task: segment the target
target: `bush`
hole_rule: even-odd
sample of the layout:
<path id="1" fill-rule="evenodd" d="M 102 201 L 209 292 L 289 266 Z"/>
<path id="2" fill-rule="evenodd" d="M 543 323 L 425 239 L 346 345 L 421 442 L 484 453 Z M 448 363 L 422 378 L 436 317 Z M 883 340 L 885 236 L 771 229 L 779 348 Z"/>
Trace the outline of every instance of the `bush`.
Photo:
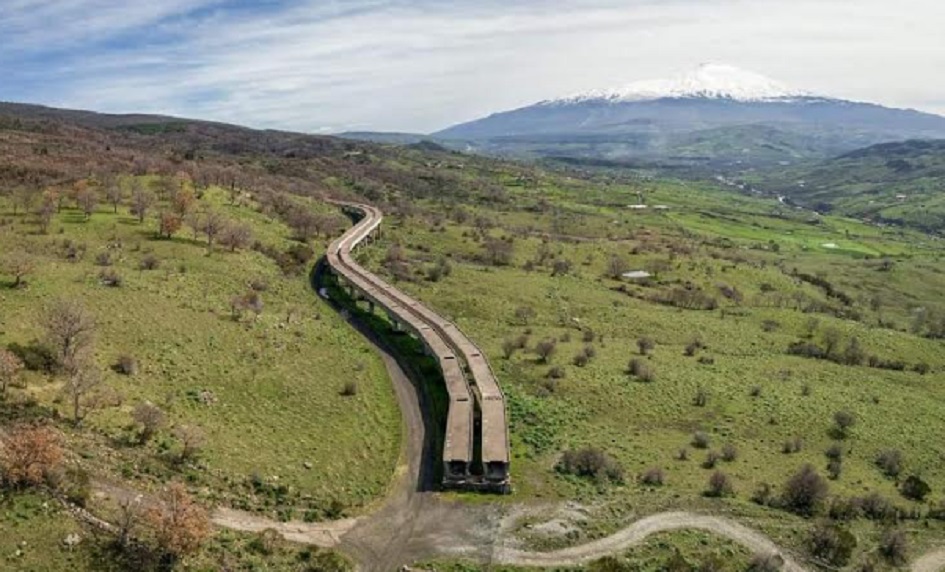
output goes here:
<path id="1" fill-rule="evenodd" d="M 556 350 L 556 340 L 550 339 L 539 342 L 536 346 L 535 350 L 540 359 L 543 363 L 547 363 L 555 352 Z"/>
<path id="2" fill-rule="evenodd" d="M 909 499 L 921 502 L 925 500 L 926 496 L 931 492 L 930 486 L 917 475 L 911 475 L 903 482 L 900 488 L 900 491 L 903 496 Z"/>
<path id="3" fill-rule="evenodd" d="M 737 448 L 732 444 L 728 443 L 723 446 L 722 451 L 722 459 L 727 462 L 732 462 L 736 460 L 738 455 Z"/>
<path id="4" fill-rule="evenodd" d="M 828 475 L 831 480 L 837 480 L 840 476 L 842 472 L 842 459 L 832 459 L 828 462 L 827 469 Z"/>
<path id="5" fill-rule="evenodd" d="M 774 496 L 774 492 L 771 486 L 766 483 L 762 483 L 751 496 L 751 501 L 762 506 L 770 506 L 775 499 Z"/>
<path id="6" fill-rule="evenodd" d="M 893 478 L 898 477 L 902 470 L 903 458 L 901 451 L 894 449 L 888 449 L 879 453 L 876 459 L 876 464 L 887 477 Z"/>
<path id="7" fill-rule="evenodd" d="M 581 477 L 591 477 L 599 481 L 610 481 L 619 483 L 623 481 L 623 469 L 614 459 L 604 452 L 593 447 L 586 447 L 581 449 L 565 451 L 557 465 L 558 472 Z"/>
<path id="8" fill-rule="evenodd" d="M 655 380 L 655 374 L 649 365 L 644 360 L 637 358 L 630 359 L 628 366 L 628 372 L 640 381 L 649 383 Z"/>
<path id="9" fill-rule="evenodd" d="M 825 451 L 825 455 L 828 459 L 833 460 L 841 460 L 843 456 L 843 448 L 841 444 L 837 443 L 832 443 Z"/>
<path id="10" fill-rule="evenodd" d="M 705 407 L 707 404 L 709 396 L 708 392 L 703 388 L 699 387 L 693 401 L 693 404 L 698 407 Z"/>
<path id="11" fill-rule="evenodd" d="M 855 536 L 842 526 L 828 523 L 820 523 L 811 530 L 808 543 L 811 554 L 826 564 L 836 567 L 842 567 L 848 564 L 857 543 Z"/>
<path id="12" fill-rule="evenodd" d="M 546 378 L 554 380 L 558 380 L 566 378 L 566 370 L 560 366 L 557 366 L 550 368 L 546 375 Z"/>
<path id="13" fill-rule="evenodd" d="M 763 321 L 762 326 L 762 330 L 769 333 L 776 331 L 780 328 L 780 323 L 775 320 L 768 319 Z"/>
<path id="14" fill-rule="evenodd" d="M 724 473 L 720 471 L 717 471 L 711 475 L 708 481 L 708 487 L 705 494 L 710 497 L 719 498 L 734 495 L 734 489 L 730 478 Z"/>
<path id="15" fill-rule="evenodd" d="M 637 345 L 640 355 L 645 355 L 649 352 L 653 350 L 655 346 L 655 342 L 650 338 L 646 337 L 642 337 L 637 340 Z"/>
<path id="16" fill-rule="evenodd" d="M 752 397 L 758 397 L 762 394 L 762 389 L 760 385 L 755 385 L 750 389 L 749 394 Z"/>
<path id="17" fill-rule="evenodd" d="M 103 285 L 110 287 L 120 287 L 123 283 L 123 279 L 119 273 L 113 269 L 106 269 L 99 274 L 99 278 Z"/>
<path id="18" fill-rule="evenodd" d="M 115 371 L 123 375 L 130 376 L 136 375 L 138 371 L 138 364 L 136 359 L 132 356 L 128 354 L 122 354 L 118 359 L 114 367 Z"/>
<path id="19" fill-rule="evenodd" d="M 160 260 L 154 254 L 149 254 L 144 256 L 141 260 L 138 267 L 142 270 L 157 270 L 160 266 Z"/>
<path id="20" fill-rule="evenodd" d="M 506 360 L 510 359 L 518 349 L 520 349 L 515 340 L 507 339 L 503 341 L 502 347 L 503 355 Z"/>
<path id="21" fill-rule="evenodd" d="M 354 381 L 347 381 L 340 392 L 341 396 L 349 397 L 357 395 L 358 389 L 357 383 Z"/>
<path id="22" fill-rule="evenodd" d="M 713 469 L 717 466 L 720 459 L 720 454 L 714 451 L 709 451 L 704 462 L 703 461 L 702 467 L 706 469 Z"/>
<path id="23" fill-rule="evenodd" d="M 814 514 L 826 498 L 829 488 L 827 482 L 816 471 L 812 465 L 806 464 L 786 482 L 782 495 L 782 503 L 787 509 L 799 514 L 808 516 Z"/>
<path id="24" fill-rule="evenodd" d="M 30 371 L 34 371 L 52 373 L 56 368 L 58 364 L 53 350 L 47 346 L 37 341 L 33 341 L 28 345 L 24 346 L 15 342 L 8 345 L 7 348 L 12 353 L 21 361 L 26 369 Z"/>
<path id="25" fill-rule="evenodd" d="M 795 437 L 787 441 L 783 444 L 782 449 L 782 453 L 786 454 L 790 454 L 800 452 L 803 447 L 803 439 L 799 437 Z"/>
<path id="26" fill-rule="evenodd" d="M 855 499 L 866 518 L 877 521 L 884 521 L 892 519 L 896 517 L 898 511 L 891 501 L 878 493 L 875 492 L 865 497 Z"/>
<path id="27" fill-rule="evenodd" d="M 887 562 L 894 566 L 902 566 L 908 561 L 908 540 L 906 535 L 902 530 L 892 529 L 888 529 L 883 534 L 880 540 L 879 547 L 880 553 Z"/>
<path id="28" fill-rule="evenodd" d="M 710 439 L 707 433 L 702 431 L 698 431 L 693 434 L 692 442 L 692 446 L 698 449 L 707 449 L 710 443 Z"/>
<path id="29" fill-rule="evenodd" d="M 836 427 L 836 431 L 840 438 L 847 438 L 849 431 L 856 423 L 856 418 L 852 412 L 847 411 L 839 411 L 834 414 L 834 420 Z"/>
<path id="30" fill-rule="evenodd" d="M 113 263 L 110 252 L 104 251 L 96 255 L 95 260 L 95 264 L 98 266 L 102 266 L 104 267 L 111 266 Z"/>
<path id="31" fill-rule="evenodd" d="M 850 521 L 855 520 L 863 516 L 863 512 L 861 499 L 848 499 L 837 497 L 832 500 L 828 512 L 829 517 L 834 520 L 843 521 Z"/>
<path id="32" fill-rule="evenodd" d="M 573 364 L 578 367 L 583 367 L 587 365 L 590 360 L 585 352 L 580 352 L 575 355 L 572 361 Z"/>
<path id="33" fill-rule="evenodd" d="M 745 572 L 778 572 L 782 567 L 784 563 L 783 558 L 776 554 L 755 554 L 752 558 Z"/>
<path id="34" fill-rule="evenodd" d="M 662 486 L 665 481 L 665 474 L 662 468 L 655 467 L 647 470 L 640 477 L 641 483 L 648 486 Z"/>

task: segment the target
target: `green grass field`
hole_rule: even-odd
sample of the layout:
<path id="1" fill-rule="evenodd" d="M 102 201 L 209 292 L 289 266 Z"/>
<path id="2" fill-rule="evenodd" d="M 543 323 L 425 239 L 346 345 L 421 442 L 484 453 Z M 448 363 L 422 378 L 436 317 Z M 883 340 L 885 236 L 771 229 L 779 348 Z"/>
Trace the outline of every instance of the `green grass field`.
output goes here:
<path id="1" fill-rule="evenodd" d="M 512 189 L 513 199 L 500 206 L 480 205 L 457 218 L 455 205 L 426 203 L 407 218 L 392 216 L 385 239 L 362 255 L 364 263 L 394 278 L 386 262 L 391 244 L 399 244 L 407 269 L 396 283 L 454 321 L 484 347 L 509 398 L 513 451 L 514 500 L 567 498 L 612 505 L 618 516 L 604 514 L 579 540 L 611 532 L 630 512 L 698 506 L 712 470 L 702 468 L 709 452 L 734 445 L 738 458 L 715 466 L 732 477 L 737 495 L 723 509 L 750 514 L 755 508 L 748 498 L 765 483 L 779 490 L 786 477 L 807 462 L 826 475 L 825 450 L 835 441 L 833 416 L 838 411 L 852 411 L 857 421 L 842 445 L 844 455 L 840 477 L 829 482 L 833 496 L 852 496 L 878 492 L 903 507 L 923 508 L 899 495 L 896 480 L 884 476 L 874 463 L 879 452 L 898 448 L 905 460 L 902 476 L 918 474 L 931 485 L 933 505 L 945 496 L 945 471 L 942 464 L 945 358 L 942 343 L 909 332 L 917 308 L 940 310 L 943 281 L 940 245 L 919 234 L 891 232 L 847 219 L 826 217 L 811 225 L 803 214 L 782 212 L 776 203 L 680 183 L 654 184 L 647 191 L 650 204 L 668 204 L 668 211 L 629 211 L 621 205 L 636 204 L 636 189 L 609 188 L 606 197 L 592 189 Z M 885 360 L 903 360 L 906 372 L 848 365 L 787 355 L 787 346 L 808 336 L 811 319 L 816 322 L 812 341 L 819 343 L 836 332 L 844 346 L 855 336 L 862 350 Z M 582 478 L 561 475 L 553 468 L 563 450 L 590 445 L 615 457 L 627 472 L 625 486 L 601 486 Z M 673 288 L 700 289 L 718 302 L 714 310 L 684 309 L 654 302 L 652 297 Z M 604 277 L 612 254 L 625 259 L 627 270 L 656 269 L 656 278 L 648 286 Z M 514 240 L 511 264 L 497 267 L 483 261 L 482 235 Z M 636 476 L 654 466 L 664 469 L 667 484 L 655 490 L 635 484 Z M 798 278 L 798 274 L 823 277 L 848 298 L 849 306 L 827 296 L 822 288 Z M 627 374 L 629 359 L 642 359 L 656 378 L 649 384 Z M 550 363 L 542 363 L 532 349 L 542 340 L 558 341 Z M 436 282 L 424 275 L 442 257 L 450 261 L 451 273 Z M 527 338 L 527 349 L 503 357 L 503 340 Z M 596 354 L 583 368 L 571 361 L 589 344 Z M 705 451 L 690 445 L 697 430 L 708 434 L 710 443 Z M 637 339 L 651 337 L 656 348 L 640 357 Z M 799 453 L 783 454 L 784 443 L 798 438 L 804 443 Z M 569 260 L 570 271 L 554 277 L 552 267 L 555 260 Z M 544 213 L 531 202 L 540 194 L 556 206 Z M 690 357 L 684 351 L 695 339 L 705 346 Z M 693 404 L 701 388 L 708 397 L 704 407 Z M 925 375 L 910 370 L 916 363 L 929 366 Z M 562 379 L 548 378 L 555 366 L 565 372 Z M 524 321 L 517 310 L 528 307 L 534 315 Z M 888 271 L 877 266 L 883 258 L 891 261 Z M 687 449 L 688 460 L 678 460 L 680 449 Z"/>
<path id="2" fill-rule="evenodd" d="M 79 212 L 66 208 L 51 222 L 49 235 L 37 235 L 30 216 L 10 216 L 8 205 L 0 203 L 6 222 L 0 229 L 4 253 L 28 252 L 37 263 L 25 289 L 0 289 L 0 344 L 27 343 L 41 336 L 40 318 L 46 306 L 59 299 L 80 300 L 97 319 L 96 361 L 107 373 L 94 405 L 79 431 L 63 425 L 84 463 L 108 478 L 132 480 L 135 487 L 148 489 L 170 478 L 187 477 L 210 501 L 251 509 L 279 510 L 284 518 L 294 509 L 324 519 L 323 509 L 336 502 L 351 514 L 385 493 L 400 449 L 400 417 L 384 366 L 366 342 L 312 292 L 305 274 L 285 277 L 273 261 L 253 249 L 231 253 L 219 246 L 209 255 L 205 244 L 183 229 L 173 240 L 155 240 L 153 220 L 141 225 L 122 210 L 116 215 L 103 206 L 87 222 Z M 257 241 L 281 249 L 289 247 L 291 231 L 282 223 L 250 208 L 228 205 L 222 191 L 213 191 L 202 198 L 200 208 L 212 205 L 230 218 L 250 223 Z M 167 411 L 169 424 L 147 447 L 131 446 L 130 411 L 141 401 L 151 401 Z M 61 381 L 28 371 L 23 389 L 14 389 L 9 401 L 33 398 L 68 415 L 68 406 L 60 400 Z M 205 433 L 206 443 L 197 463 L 183 470 L 166 461 L 179 446 L 171 434 L 178 425 L 197 426 Z M 248 290 L 250 281 L 264 284 L 264 309 L 258 318 L 232 319 L 229 299 Z M 96 257 L 107 250 L 112 253 L 112 268 L 123 277 L 123 286 L 114 289 L 100 284 Z M 139 373 L 131 378 L 110 371 L 120 354 L 130 354 L 139 361 Z M 85 246 L 82 261 L 67 261 L 62 254 L 66 240 Z M 147 254 L 160 259 L 159 269 L 139 270 L 139 263 Z M 343 397 L 340 390 L 349 380 L 357 383 L 356 396 Z M 308 203 L 307 208 L 324 210 L 330 207 Z"/>

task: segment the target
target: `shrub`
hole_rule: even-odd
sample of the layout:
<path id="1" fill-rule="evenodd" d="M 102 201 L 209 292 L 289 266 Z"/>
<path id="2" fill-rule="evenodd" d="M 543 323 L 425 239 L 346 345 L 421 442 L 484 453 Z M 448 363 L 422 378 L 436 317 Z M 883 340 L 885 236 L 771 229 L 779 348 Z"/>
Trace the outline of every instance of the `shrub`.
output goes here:
<path id="1" fill-rule="evenodd" d="M 676 456 L 677 460 L 684 461 L 688 460 L 688 449 L 685 447 L 681 447 L 678 451 Z"/>
<path id="2" fill-rule="evenodd" d="M 649 352 L 653 350 L 655 346 L 655 342 L 650 338 L 646 337 L 642 337 L 637 340 L 637 345 L 640 355 L 645 355 Z"/>
<path id="3" fill-rule="evenodd" d="M 783 558 L 776 554 L 755 554 L 752 558 L 745 572 L 778 572 L 782 567 L 784 563 Z"/>
<path id="4" fill-rule="evenodd" d="M 692 442 L 692 446 L 698 449 L 707 449 L 710 443 L 710 438 L 704 431 L 698 431 L 693 434 Z"/>
<path id="5" fill-rule="evenodd" d="M 135 357 L 128 354 L 122 354 L 115 363 L 114 370 L 118 373 L 128 376 L 133 376 L 137 374 L 138 370 L 138 363 Z"/>
<path id="6" fill-rule="evenodd" d="M 506 360 L 510 359 L 518 349 L 520 349 L 518 345 L 515 340 L 507 339 L 503 341 L 502 347 L 503 355 Z"/>
<path id="7" fill-rule="evenodd" d="M 737 449 L 732 443 L 728 443 L 723 446 L 722 451 L 722 459 L 727 462 L 732 462 L 736 460 L 738 455 Z"/>
<path id="8" fill-rule="evenodd" d="M 159 550 L 173 560 L 197 551 L 211 533 L 210 520 L 205 510 L 197 504 L 187 492 L 184 486 L 178 483 L 173 483 L 163 493 L 162 502 L 154 503 L 148 510 L 146 518 L 152 530 Z"/>
<path id="9" fill-rule="evenodd" d="M 836 567 L 843 567 L 848 563 L 857 544 L 856 537 L 844 527 L 836 524 L 820 523 L 811 530 L 808 543 L 811 554 L 828 565 Z"/>
<path id="10" fill-rule="evenodd" d="M 640 477 L 641 483 L 648 486 L 662 486 L 665 481 L 665 474 L 662 468 L 654 467 L 644 472 Z"/>
<path id="11" fill-rule="evenodd" d="M 806 464 L 785 483 L 782 495 L 782 501 L 786 509 L 802 515 L 812 515 L 820 506 L 826 498 L 829 488 L 827 483 L 816 471 L 812 465 Z"/>
<path id="12" fill-rule="evenodd" d="M 119 273 L 113 269 L 106 269 L 99 274 L 99 278 L 103 285 L 110 287 L 120 287 L 123 283 L 123 279 Z"/>
<path id="13" fill-rule="evenodd" d="M 157 270 L 160 266 L 160 259 L 152 254 L 146 254 L 141 260 L 138 267 L 142 270 Z"/>
<path id="14" fill-rule="evenodd" d="M 535 351 L 539 358 L 544 363 L 548 363 L 550 359 L 556 350 L 556 341 L 552 339 L 548 339 L 540 342 L 536 345 Z"/>
<path id="15" fill-rule="evenodd" d="M 762 506 L 767 506 L 771 505 L 774 498 L 774 492 L 771 486 L 766 483 L 762 483 L 751 496 L 751 501 Z"/>
<path id="16" fill-rule="evenodd" d="M 762 322 L 762 330 L 769 333 L 776 331 L 780 328 L 780 323 L 775 320 L 767 319 Z"/>
<path id="17" fill-rule="evenodd" d="M 825 455 L 828 459 L 833 460 L 841 460 L 843 456 L 843 450 L 842 446 L 838 443 L 834 443 L 825 450 Z"/>
<path id="18" fill-rule="evenodd" d="M 587 365 L 591 359 L 587 356 L 585 352 L 580 352 L 575 355 L 572 361 L 573 364 L 578 367 L 583 367 Z"/>
<path id="19" fill-rule="evenodd" d="M 924 501 L 926 497 L 931 491 L 930 486 L 922 479 L 916 475 L 911 475 L 903 482 L 900 488 L 900 491 L 903 496 L 909 499 L 917 501 Z"/>
<path id="20" fill-rule="evenodd" d="M 358 389 L 357 383 L 353 380 L 349 380 L 344 384 L 340 393 L 341 396 L 349 397 L 357 395 Z"/>
<path id="21" fill-rule="evenodd" d="M 717 466 L 720 459 L 720 454 L 714 451 L 709 451 L 706 456 L 706 458 L 702 465 L 703 468 L 708 469 L 713 469 Z"/>
<path id="22" fill-rule="evenodd" d="M 903 458 L 901 451 L 894 449 L 888 449 L 879 453 L 876 459 L 876 464 L 887 477 L 893 478 L 898 477 L 902 470 Z"/>
<path id="23" fill-rule="evenodd" d="M 925 362 L 920 362 L 916 364 L 913 368 L 915 372 L 919 373 L 920 375 L 924 375 L 928 374 L 931 370 L 931 368 L 929 364 Z"/>
<path id="24" fill-rule="evenodd" d="M 614 459 L 604 452 L 593 447 L 585 447 L 577 450 L 569 450 L 564 453 L 559 461 L 557 468 L 560 472 L 581 477 L 591 477 L 599 481 L 623 482 L 623 469 Z"/>
<path id="25" fill-rule="evenodd" d="M 655 380 L 655 374 L 650 366 L 644 361 L 638 358 L 632 358 L 628 365 L 628 372 L 640 381 L 648 383 Z"/>
<path id="26" fill-rule="evenodd" d="M 715 471 L 710 477 L 708 481 L 708 487 L 705 494 L 710 497 L 719 498 L 734 495 L 734 488 L 730 478 L 724 473 L 720 471 Z"/>
<path id="27" fill-rule="evenodd" d="M 104 267 L 111 266 L 113 263 L 111 255 L 108 251 L 104 251 L 97 254 L 95 258 L 95 264 L 98 266 L 102 266 Z"/>
<path id="28" fill-rule="evenodd" d="M 857 504 L 859 505 L 865 517 L 872 520 L 881 521 L 889 520 L 893 518 L 897 515 L 897 510 L 890 500 L 875 492 L 873 492 L 865 497 L 856 499 Z"/>
<path id="29" fill-rule="evenodd" d="M 707 404 L 709 398 L 709 394 L 703 387 L 699 387 L 693 401 L 694 405 L 698 407 L 705 407 Z"/>
<path id="30" fill-rule="evenodd" d="M 755 385 L 750 389 L 749 394 L 752 397 L 758 397 L 762 394 L 762 389 L 760 385 Z"/>
<path id="31" fill-rule="evenodd" d="M 785 454 L 789 454 L 796 453 L 801 451 L 803 447 L 803 439 L 797 436 L 785 442 L 782 447 L 782 452 Z"/>
<path id="32" fill-rule="evenodd" d="M 855 520 L 863 516 L 862 504 L 859 499 L 848 499 L 837 497 L 832 500 L 828 511 L 828 515 L 831 519 L 841 521 L 850 521 Z"/>
<path id="33" fill-rule="evenodd" d="M 139 435 L 139 439 L 141 443 L 145 443 L 149 441 L 157 431 L 159 431 L 166 423 L 166 418 L 164 412 L 158 407 L 148 402 L 138 404 L 132 413 L 132 418 L 142 429 Z"/>
<path id="34" fill-rule="evenodd" d="M 842 459 L 831 459 L 828 463 L 827 467 L 827 471 L 830 479 L 834 480 L 838 479 L 842 472 Z"/>
<path id="35" fill-rule="evenodd" d="M 8 350 L 19 359 L 27 370 L 51 373 L 55 370 L 58 364 L 57 359 L 52 349 L 48 346 L 37 341 L 33 341 L 29 345 L 24 346 L 14 342 L 8 345 Z"/>
<path id="36" fill-rule="evenodd" d="M 837 434 L 842 438 L 848 437 L 849 430 L 856 424 L 856 419 L 853 413 L 845 410 L 843 411 L 839 411 L 834 414 L 834 421 L 836 426 Z"/>
<path id="37" fill-rule="evenodd" d="M 592 343 L 595 339 L 595 333 L 592 329 L 588 328 L 583 330 L 582 338 L 585 343 Z"/>
<path id="38" fill-rule="evenodd" d="M 558 380 L 566 378 L 566 370 L 559 366 L 555 366 L 550 369 L 545 376 L 549 379 Z"/>
<path id="39" fill-rule="evenodd" d="M 888 529 L 882 534 L 879 545 L 879 549 L 880 553 L 887 562 L 894 566 L 902 566 L 908 561 L 908 540 L 906 535 L 902 530 L 892 529 Z"/>

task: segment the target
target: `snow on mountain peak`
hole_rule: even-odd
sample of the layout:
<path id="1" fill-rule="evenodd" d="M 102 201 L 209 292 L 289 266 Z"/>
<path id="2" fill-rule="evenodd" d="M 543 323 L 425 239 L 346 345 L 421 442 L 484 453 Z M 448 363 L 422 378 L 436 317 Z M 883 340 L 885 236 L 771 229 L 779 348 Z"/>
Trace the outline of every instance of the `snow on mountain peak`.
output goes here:
<path id="1" fill-rule="evenodd" d="M 739 101 L 766 101 L 804 97 L 812 97 L 811 93 L 791 88 L 784 84 L 759 74 L 723 64 L 707 63 L 693 70 L 670 79 L 638 81 L 617 89 L 595 90 L 555 100 L 554 103 L 575 103 L 592 100 L 607 100 L 613 102 L 625 102 L 653 100 L 667 98 L 695 98 L 728 99 Z"/>

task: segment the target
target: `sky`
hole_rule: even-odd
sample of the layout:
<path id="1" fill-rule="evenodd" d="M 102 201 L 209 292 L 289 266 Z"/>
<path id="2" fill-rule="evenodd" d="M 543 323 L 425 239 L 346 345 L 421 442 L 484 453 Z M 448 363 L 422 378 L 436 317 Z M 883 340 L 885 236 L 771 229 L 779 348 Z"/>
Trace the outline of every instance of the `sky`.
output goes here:
<path id="1" fill-rule="evenodd" d="M 819 94 L 945 114 L 945 2 L 937 0 L 560 0 L 0 0 L 0 99 L 109 112 L 147 112 L 222 121 L 257 127 L 310 132 L 365 130 L 430 132 L 496 112 L 597 88 L 617 87 L 635 80 L 669 77 L 708 61 L 735 65 Z"/>

